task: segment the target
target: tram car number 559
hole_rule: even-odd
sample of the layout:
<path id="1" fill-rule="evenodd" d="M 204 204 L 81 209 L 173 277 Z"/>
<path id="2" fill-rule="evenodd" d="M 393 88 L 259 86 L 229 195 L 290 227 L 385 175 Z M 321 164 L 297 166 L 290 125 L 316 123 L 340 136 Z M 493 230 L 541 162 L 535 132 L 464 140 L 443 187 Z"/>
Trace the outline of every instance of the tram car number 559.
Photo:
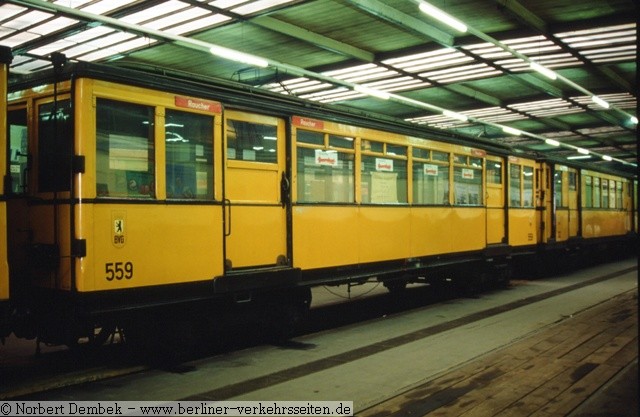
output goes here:
<path id="1" fill-rule="evenodd" d="M 132 279 L 134 270 L 133 263 L 131 262 L 110 262 L 105 264 L 106 279 L 107 281 L 127 279 Z"/>

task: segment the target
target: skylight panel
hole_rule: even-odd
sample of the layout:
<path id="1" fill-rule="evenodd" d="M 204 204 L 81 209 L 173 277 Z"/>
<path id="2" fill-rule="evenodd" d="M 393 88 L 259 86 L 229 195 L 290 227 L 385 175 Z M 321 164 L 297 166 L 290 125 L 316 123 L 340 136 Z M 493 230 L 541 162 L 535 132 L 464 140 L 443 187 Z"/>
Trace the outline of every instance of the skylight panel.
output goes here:
<path id="1" fill-rule="evenodd" d="M 13 72 L 22 72 L 26 73 L 38 70 L 44 68 L 48 67 L 52 64 L 48 61 L 36 59 L 37 60 L 32 60 L 15 67 L 11 67 Z"/>
<path id="2" fill-rule="evenodd" d="M 7 46 L 13 48 L 23 44 L 40 37 L 39 35 L 32 33 L 20 31 L 9 37 L 2 40 L 2 45 Z"/>
<path id="3" fill-rule="evenodd" d="M 62 39 L 55 42 L 47 44 L 41 47 L 28 51 L 30 54 L 40 56 L 47 56 L 54 52 L 60 51 L 67 48 L 73 47 L 76 44 L 65 39 Z"/>
<path id="4" fill-rule="evenodd" d="M 165 2 L 125 16 L 120 19 L 125 22 L 135 24 L 139 24 L 142 22 L 149 22 L 161 16 L 165 16 L 189 6 L 184 3 L 172 0 L 172 1 Z"/>
<path id="5" fill-rule="evenodd" d="M 431 59 L 435 59 L 435 57 L 443 55 L 460 54 L 457 50 L 450 48 L 442 48 L 442 49 L 404 56 L 388 59 L 383 61 L 384 64 L 391 65 L 401 68 L 406 66 L 415 65 L 410 62 L 415 62 L 424 59 L 428 60 Z"/>
<path id="6" fill-rule="evenodd" d="M 209 16 L 205 17 L 180 25 L 166 29 L 166 32 L 173 34 L 185 34 L 199 30 L 205 28 L 211 27 L 220 23 L 231 20 L 231 18 L 227 16 L 220 14 L 214 14 Z"/>
<path id="7" fill-rule="evenodd" d="M 102 15 L 132 3 L 136 2 L 138 0 L 103 0 L 89 5 L 80 9 L 83 11 L 96 14 Z"/>
<path id="8" fill-rule="evenodd" d="M 247 0 L 217 0 L 210 3 L 209 4 L 209 5 L 220 8 L 224 9 L 238 5 L 247 2 Z"/>
<path id="9" fill-rule="evenodd" d="M 80 43 L 89 41 L 89 40 L 104 36 L 115 31 L 114 29 L 104 26 L 99 26 L 92 28 L 70 36 L 65 39 L 75 43 Z"/>
<path id="10" fill-rule="evenodd" d="M 65 55 L 70 58 L 74 58 L 78 56 L 85 55 L 91 52 L 98 50 L 100 48 L 96 45 L 91 44 L 87 43 L 83 43 L 85 44 L 80 44 L 68 49 L 64 51 Z"/>
<path id="11" fill-rule="evenodd" d="M 4 4 L 0 6 L 0 15 L 1 17 L 0 22 L 10 20 L 14 16 L 27 10 L 26 8 L 19 6 L 11 4 Z"/>
<path id="12" fill-rule="evenodd" d="M 59 17 L 44 23 L 28 30 L 31 32 L 36 33 L 40 35 L 48 35 L 55 32 L 59 31 L 76 23 L 79 21 L 64 17 Z"/>
<path id="13" fill-rule="evenodd" d="M 191 8 L 175 13 L 171 14 L 162 18 L 152 20 L 143 25 L 148 28 L 160 30 L 166 27 L 175 26 L 182 23 L 210 14 L 208 11 L 200 8 Z"/>
<path id="14" fill-rule="evenodd" d="M 412 73 L 416 73 L 427 70 L 431 69 L 442 68 L 450 67 L 456 65 L 474 61 L 475 60 L 471 57 L 460 54 L 458 57 L 454 58 L 450 57 L 446 60 L 438 60 L 409 67 L 402 68 L 406 71 Z"/>
<path id="15" fill-rule="evenodd" d="M 35 10 L 19 16 L 4 23 L 3 22 L 3 26 L 11 29 L 20 30 L 28 28 L 41 23 L 48 19 L 52 18 L 54 16 L 53 14 Z"/>
<path id="16" fill-rule="evenodd" d="M 67 7 L 74 8 L 78 8 L 83 5 L 91 2 L 94 0 L 58 0 L 52 3 L 59 5 L 61 5 Z"/>
<path id="17" fill-rule="evenodd" d="M 251 14 L 256 12 L 274 7 L 279 5 L 288 3 L 294 0 L 258 0 L 236 8 L 231 10 L 232 12 L 237 13 L 242 15 L 246 15 Z"/>

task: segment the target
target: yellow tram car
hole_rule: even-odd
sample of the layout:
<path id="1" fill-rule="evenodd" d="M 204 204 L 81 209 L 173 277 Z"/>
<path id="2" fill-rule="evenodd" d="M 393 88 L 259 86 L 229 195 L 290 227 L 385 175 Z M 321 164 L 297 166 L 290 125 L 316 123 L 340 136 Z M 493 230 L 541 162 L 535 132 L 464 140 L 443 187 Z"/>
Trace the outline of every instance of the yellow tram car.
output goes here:
<path id="1" fill-rule="evenodd" d="M 52 72 L 13 81 L 6 114 L 9 136 L 6 140 L 5 195 L 1 213 L 7 222 L 8 248 L 3 247 L 1 297 L 7 300 L 11 283 L 12 329 L 20 337 L 37 337 L 44 342 L 72 344 L 85 337 L 98 341 L 118 326 L 133 335 L 186 312 L 206 315 L 209 321 L 236 305 L 256 305 L 260 316 L 291 325 L 309 306 L 311 286 L 359 282 L 374 277 L 395 291 L 410 283 L 453 277 L 468 279 L 473 273 L 508 280 L 511 259 L 569 239 L 626 238 L 634 228 L 631 179 L 572 168 L 526 156 L 512 156 L 506 149 L 422 136 L 418 129 L 407 126 L 385 129 L 383 124 L 318 105 L 303 107 L 298 100 L 234 85 L 182 80 L 83 63 L 71 64 L 61 61 Z"/>

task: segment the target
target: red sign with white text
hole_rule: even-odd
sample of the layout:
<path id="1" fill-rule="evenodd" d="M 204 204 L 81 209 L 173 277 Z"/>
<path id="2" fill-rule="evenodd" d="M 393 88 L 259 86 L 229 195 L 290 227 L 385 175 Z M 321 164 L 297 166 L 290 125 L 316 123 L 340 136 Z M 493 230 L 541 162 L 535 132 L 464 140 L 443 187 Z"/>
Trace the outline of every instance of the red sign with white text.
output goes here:
<path id="1" fill-rule="evenodd" d="M 188 98 L 188 97 L 175 96 L 175 104 L 177 107 L 186 108 L 208 112 L 213 113 L 222 113 L 222 105 L 218 102 L 199 99 Z"/>

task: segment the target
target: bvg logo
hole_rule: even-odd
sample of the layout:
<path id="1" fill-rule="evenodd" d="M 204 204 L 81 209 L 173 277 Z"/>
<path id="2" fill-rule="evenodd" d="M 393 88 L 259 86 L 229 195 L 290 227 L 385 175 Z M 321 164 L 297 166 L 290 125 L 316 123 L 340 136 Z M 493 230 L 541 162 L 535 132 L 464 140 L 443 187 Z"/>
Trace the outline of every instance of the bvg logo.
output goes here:
<path id="1" fill-rule="evenodd" d="M 125 216 L 121 213 L 113 213 L 112 217 L 113 223 L 113 227 L 112 242 L 114 246 L 119 247 L 124 247 L 126 239 L 125 238 Z"/>

